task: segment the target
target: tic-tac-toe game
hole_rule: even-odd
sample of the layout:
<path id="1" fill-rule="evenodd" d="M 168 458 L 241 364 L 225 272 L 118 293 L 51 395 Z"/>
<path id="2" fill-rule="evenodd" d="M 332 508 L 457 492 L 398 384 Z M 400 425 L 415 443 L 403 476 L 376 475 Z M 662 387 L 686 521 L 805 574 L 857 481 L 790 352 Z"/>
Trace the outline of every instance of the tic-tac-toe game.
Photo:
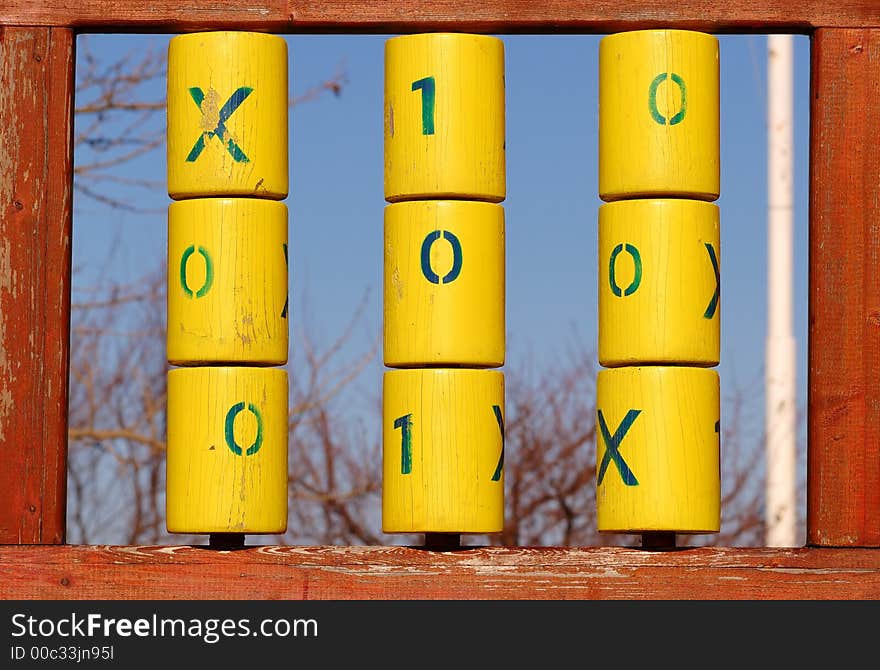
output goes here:
<path id="1" fill-rule="evenodd" d="M 299 0 L 158 2 L 9 0 L 0 9 L 0 513 L 0 594 L 10 609 L 9 661 L 173 662 L 189 652 L 205 663 L 301 658 L 312 637 L 324 665 L 385 642 L 381 654 L 496 652 L 542 638 L 543 655 L 585 628 L 601 631 L 599 647 L 620 651 L 668 620 L 690 645 L 725 632 L 713 612 L 682 623 L 683 611 L 594 616 L 593 601 L 847 601 L 880 599 L 880 161 L 873 142 L 880 119 L 880 8 L 869 0 L 836 2 L 554 1 Z M 571 601 L 583 610 L 509 615 L 476 601 Z M 778 620 L 751 610 L 736 620 L 774 631 Z M 832 636 L 839 649 L 871 635 L 852 628 Z M 128 601 L 131 617 L 106 609 L 101 601 Z M 394 610 L 377 601 L 407 601 L 412 608 Z M 348 619 L 342 601 L 365 607 Z"/>

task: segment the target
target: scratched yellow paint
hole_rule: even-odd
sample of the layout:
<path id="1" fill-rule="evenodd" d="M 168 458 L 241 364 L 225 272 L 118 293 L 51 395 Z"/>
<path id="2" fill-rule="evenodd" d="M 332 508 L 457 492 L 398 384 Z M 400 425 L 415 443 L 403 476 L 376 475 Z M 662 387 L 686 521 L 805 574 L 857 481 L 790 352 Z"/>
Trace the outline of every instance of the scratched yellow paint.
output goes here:
<path id="1" fill-rule="evenodd" d="M 169 208 L 168 232 L 167 352 L 169 362 L 176 365 L 239 363 L 258 365 L 284 365 L 288 357 L 288 265 L 287 260 L 288 220 L 286 204 L 280 202 L 250 198 L 202 198 L 172 203 Z"/>
<path id="2" fill-rule="evenodd" d="M 714 533 L 720 529 L 720 420 L 719 377 L 715 370 L 689 367 L 633 366 L 600 370 L 597 381 L 597 529 L 602 532 L 636 533 L 654 531 L 685 533 Z M 623 460 L 622 470 L 615 455 Z"/>
<path id="3" fill-rule="evenodd" d="M 288 195 L 288 70 L 286 41 L 281 36 L 252 32 L 220 31 L 183 34 L 170 39 L 168 55 L 167 96 L 167 168 L 169 196 L 176 199 L 223 195 L 283 199 Z"/>
<path id="4" fill-rule="evenodd" d="M 604 200 L 671 195 L 707 200 L 717 199 L 720 187 L 719 134 L 719 59 L 717 38 L 708 34 L 690 31 L 653 29 L 618 33 L 602 38 L 599 50 L 599 195 Z"/>
<path id="5" fill-rule="evenodd" d="M 390 204 L 385 209 L 384 240 L 384 363 L 391 367 L 446 365 L 465 365 L 473 367 L 497 367 L 504 364 L 505 344 L 505 251 L 503 207 L 498 204 L 470 201 L 428 200 Z"/>
<path id="6" fill-rule="evenodd" d="M 384 375 L 382 528 L 385 533 L 493 533 L 502 531 L 504 516 L 503 438 L 504 382 L 503 373 L 497 370 L 445 369 L 388 370 Z"/>
<path id="7" fill-rule="evenodd" d="M 168 374 L 168 404 L 166 494 L 167 530 L 174 533 L 283 533 L 287 527 L 288 437 L 288 377 L 286 370 L 275 368 L 226 367 L 173 368 Z"/>
<path id="8" fill-rule="evenodd" d="M 718 364 L 720 352 L 720 289 L 713 261 L 720 267 L 719 211 L 715 204 L 686 199 L 646 199 L 612 202 L 600 206 L 598 221 L 598 253 L 599 363 L 604 366 L 635 365 L 641 363 L 674 363 L 709 366 Z"/>
<path id="9" fill-rule="evenodd" d="M 385 50 L 384 151 L 384 189 L 386 201 L 393 202 L 406 199 L 450 197 L 498 202 L 505 198 L 505 99 L 503 42 L 495 37 L 484 35 L 430 33 L 398 36 L 387 40 Z"/>

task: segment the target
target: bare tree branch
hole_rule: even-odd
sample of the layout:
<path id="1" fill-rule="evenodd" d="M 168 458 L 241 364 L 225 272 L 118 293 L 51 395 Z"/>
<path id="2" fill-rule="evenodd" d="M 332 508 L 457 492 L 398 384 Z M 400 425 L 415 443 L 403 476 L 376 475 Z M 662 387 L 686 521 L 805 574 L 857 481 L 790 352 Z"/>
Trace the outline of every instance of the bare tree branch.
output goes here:
<path id="1" fill-rule="evenodd" d="M 75 151 L 74 190 L 87 198 L 114 209 L 144 213 L 154 211 L 136 204 L 141 198 L 119 196 L 118 185 L 154 190 L 161 187 L 161 182 L 126 177 L 116 173 L 119 169 L 135 165 L 165 144 L 165 80 L 167 73 L 167 57 L 163 41 L 161 50 L 151 43 L 144 49 L 132 50 L 109 62 L 96 58 L 88 37 L 84 36 L 79 40 L 76 92 L 74 146 Z M 345 70 L 341 64 L 329 77 L 290 98 L 290 106 L 308 103 L 330 93 L 338 98 L 347 82 Z"/>

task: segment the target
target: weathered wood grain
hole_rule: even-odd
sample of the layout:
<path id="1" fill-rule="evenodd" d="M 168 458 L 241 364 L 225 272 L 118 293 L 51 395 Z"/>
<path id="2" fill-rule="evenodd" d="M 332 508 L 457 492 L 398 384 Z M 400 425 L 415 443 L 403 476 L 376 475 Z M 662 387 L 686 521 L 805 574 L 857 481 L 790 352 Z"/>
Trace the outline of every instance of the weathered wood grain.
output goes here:
<path id="1" fill-rule="evenodd" d="M 809 314 L 808 541 L 810 545 L 880 547 L 880 274 L 877 267 L 880 260 L 880 159 L 875 144 L 880 121 L 880 30 L 819 30 L 813 38 L 812 51 Z"/>
<path id="2" fill-rule="evenodd" d="M 4 460 L 0 472 L 0 543 L 58 543 L 64 541 L 69 336 L 72 145 L 71 141 L 74 63 L 74 34 L 67 28 L 0 28 L 0 243 L 0 443 Z"/>
<path id="3" fill-rule="evenodd" d="M 323 599 L 346 600 L 468 599 L 499 600 L 632 599 L 874 600 L 880 598 L 880 549 L 770 549 L 702 548 L 662 551 L 621 548 L 467 548 L 446 553 L 406 547 L 254 547 L 232 552 L 195 547 L 141 547 L 85 546 L 44 547 L 0 546 L 0 599 Z"/>
<path id="4" fill-rule="evenodd" d="M 648 0 L 595 0 L 591 2 L 576 0 L 489 0 L 477 3 L 464 3 L 454 0 L 264 0 L 255 4 L 226 0 L 157 1 L 135 4 L 122 0 L 6 0 L 0 11 L 0 25 L 65 25 L 81 31 L 179 32 L 210 29 L 259 30 L 283 33 L 307 32 L 398 33 L 447 30 L 487 33 L 601 33 L 661 26 L 717 32 L 807 32 L 818 27 L 866 27 L 880 25 L 880 6 L 872 0 L 800 0 L 731 0 L 727 2 Z"/>

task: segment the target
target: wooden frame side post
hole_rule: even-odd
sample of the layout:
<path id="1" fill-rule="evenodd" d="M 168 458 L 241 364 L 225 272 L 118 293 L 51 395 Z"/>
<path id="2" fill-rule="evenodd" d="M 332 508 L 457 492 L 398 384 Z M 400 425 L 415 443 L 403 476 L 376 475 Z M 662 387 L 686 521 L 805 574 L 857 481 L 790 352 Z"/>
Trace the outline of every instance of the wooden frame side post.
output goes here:
<path id="1" fill-rule="evenodd" d="M 880 154 L 877 150 L 880 125 L 880 29 L 820 29 L 812 36 L 811 128 L 810 137 L 809 387 L 808 412 L 807 543 L 815 546 L 880 547 L 880 266 Z"/>
<path id="2" fill-rule="evenodd" d="M 72 142 L 75 34 L 67 28 L 0 27 L 0 242 L 0 445 L 3 455 L 0 477 L 0 544 L 59 544 L 65 540 L 67 420 L 69 353 L 71 241 Z"/>

